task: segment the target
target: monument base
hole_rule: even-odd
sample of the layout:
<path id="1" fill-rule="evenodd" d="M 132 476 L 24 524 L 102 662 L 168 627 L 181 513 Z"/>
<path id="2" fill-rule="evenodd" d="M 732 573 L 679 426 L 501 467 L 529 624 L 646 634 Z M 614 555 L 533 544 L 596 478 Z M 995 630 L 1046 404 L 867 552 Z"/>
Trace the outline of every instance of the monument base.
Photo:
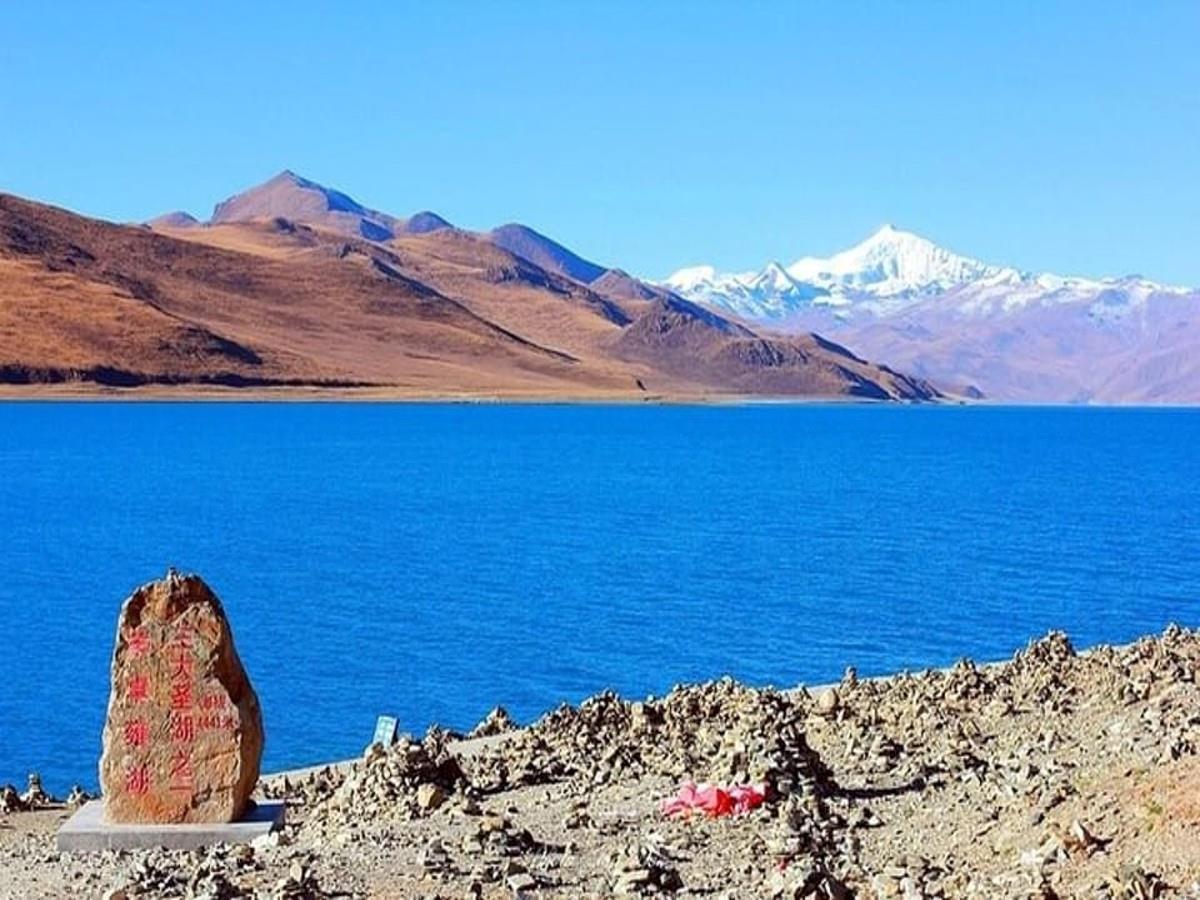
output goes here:
<path id="1" fill-rule="evenodd" d="M 146 848 L 193 849 L 219 843 L 247 843 L 282 826 L 285 816 L 285 803 L 281 801 L 265 801 L 257 803 L 241 820 L 229 823 L 158 824 L 154 823 L 111 823 L 105 820 L 103 800 L 94 800 L 86 803 L 57 832 L 57 848 L 61 851 L 94 851 L 139 849 Z"/>

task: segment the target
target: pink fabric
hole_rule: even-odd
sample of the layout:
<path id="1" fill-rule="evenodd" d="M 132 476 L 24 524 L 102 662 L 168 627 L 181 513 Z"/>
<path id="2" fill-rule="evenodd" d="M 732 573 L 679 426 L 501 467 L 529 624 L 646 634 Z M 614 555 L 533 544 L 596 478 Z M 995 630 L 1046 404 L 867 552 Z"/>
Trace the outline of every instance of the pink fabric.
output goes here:
<path id="1" fill-rule="evenodd" d="M 690 781 L 684 783 L 676 796 L 662 802 L 663 815 L 689 815 L 695 812 L 701 812 L 711 817 L 745 814 L 762 804 L 765 797 L 765 788 L 753 785 L 736 785 L 726 788 L 705 784 L 698 785 Z"/>

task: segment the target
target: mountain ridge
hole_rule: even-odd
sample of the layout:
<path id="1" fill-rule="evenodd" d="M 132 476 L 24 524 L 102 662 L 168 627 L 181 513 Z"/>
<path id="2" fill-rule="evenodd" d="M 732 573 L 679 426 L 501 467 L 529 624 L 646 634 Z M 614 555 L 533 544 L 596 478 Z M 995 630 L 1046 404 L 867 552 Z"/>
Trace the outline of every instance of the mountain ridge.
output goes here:
<path id="1" fill-rule="evenodd" d="M 673 298 L 668 322 L 661 314 L 662 296 L 653 289 L 614 299 L 505 250 L 486 236 L 441 226 L 361 235 L 361 221 L 401 222 L 290 174 L 265 192 L 236 194 L 207 225 L 173 217 L 150 227 L 110 223 L 0 193 L 0 385 L 8 392 L 53 384 L 65 390 L 148 388 L 370 391 L 396 397 L 463 396 L 475 397 L 600 398 L 741 396 L 759 394 L 924 401 L 941 397 L 931 386 L 861 360 L 845 366 L 842 355 L 809 336 L 764 337 L 683 299 Z M 660 339 L 668 329 L 705 353 L 689 357 L 670 353 Z M 290 208 L 271 205 L 281 196 Z M 746 352 L 751 343 L 768 349 Z"/>
<path id="2" fill-rule="evenodd" d="M 345 193 L 301 176 L 288 168 L 268 180 L 236 194 L 216 204 L 206 225 L 218 225 L 278 218 L 318 225 L 343 233 L 378 241 L 385 241 L 403 233 L 424 233 L 454 227 L 449 221 L 431 211 L 419 212 L 408 218 L 401 218 L 366 207 Z M 147 224 L 161 223 L 163 216 Z"/>
<path id="3" fill-rule="evenodd" d="M 674 296 L 671 292 L 619 269 L 606 267 L 590 260 L 528 225 L 512 222 L 479 233 L 458 228 L 437 213 L 425 210 L 404 218 L 368 208 L 345 193 L 285 169 L 273 177 L 217 203 L 209 220 L 202 222 L 182 210 L 165 214 L 145 222 L 147 226 L 170 232 L 188 228 L 212 228 L 234 224 L 273 222 L 275 227 L 286 228 L 290 222 L 299 222 L 382 244 L 405 236 L 450 231 L 483 239 L 550 274 L 564 277 L 587 288 L 610 307 L 607 315 L 620 319 L 625 314 L 611 309 L 627 302 L 666 299 Z M 494 274 L 499 278 L 517 277 L 512 266 L 505 265 Z"/>
<path id="4" fill-rule="evenodd" d="M 1200 293 L 1134 276 L 1100 279 L 1032 272 L 954 252 L 916 233 L 886 224 L 858 244 L 827 257 L 799 256 L 790 263 L 773 260 L 756 272 L 724 273 L 705 265 L 680 270 L 657 284 L 596 263 L 530 226 L 512 223 L 479 233 L 458 229 L 434 213 L 419 213 L 405 219 L 374 211 L 343 194 L 288 171 L 219 205 L 218 224 L 160 218 L 151 228 L 215 242 L 222 227 L 266 222 L 270 228 L 286 229 L 293 220 L 386 246 L 421 236 L 452 235 L 478 259 L 486 242 L 504 253 L 470 278 L 445 281 L 450 288 L 465 290 L 485 317 L 523 330 L 557 347 L 590 350 L 599 333 L 591 312 L 624 329 L 655 307 L 660 325 L 670 322 L 684 300 L 770 340 L 817 334 L 864 357 L 930 381 L 960 396 L 1019 402 L 1119 403 L 1123 402 L 1200 403 L 1200 371 L 1189 360 L 1200 355 Z M 759 365 L 784 357 L 768 354 L 757 358 Z M 698 367 L 714 363 L 715 356 L 702 354 Z M 537 307 L 514 306 L 509 294 Z M 679 355 L 668 343 L 660 344 L 662 353 Z M 673 355 L 672 367 L 677 374 L 682 364 Z"/>
<path id="5" fill-rule="evenodd" d="M 995 265 L 951 251 L 922 236 L 886 224 L 858 244 L 825 258 L 805 256 L 786 266 L 773 260 L 756 272 L 725 273 L 708 264 L 682 268 L 657 282 L 681 295 L 755 318 L 784 318 L 808 301 L 829 306 L 850 306 L 858 302 L 875 311 L 898 308 L 907 300 L 919 300 L 968 284 L 1040 289 L 1044 292 L 1099 290 L 1112 287 L 1135 286 L 1167 293 L 1188 293 L 1195 289 L 1166 285 L 1135 275 L 1099 278 L 1037 273 L 1011 266 Z"/>
<path id="6" fill-rule="evenodd" d="M 802 257 L 788 267 L 772 261 L 757 273 L 727 274 L 705 265 L 679 270 L 660 283 L 680 295 L 756 326 L 782 332 L 807 331 L 822 333 L 869 357 L 932 380 L 951 392 L 1019 402 L 1200 402 L 1200 368 L 1188 361 L 1200 355 L 1200 290 L 1164 285 L 1136 275 L 1099 279 L 1030 272 L 959 255 L 911 232 L 885 226 L 859 244 L 826 258 Z"/>

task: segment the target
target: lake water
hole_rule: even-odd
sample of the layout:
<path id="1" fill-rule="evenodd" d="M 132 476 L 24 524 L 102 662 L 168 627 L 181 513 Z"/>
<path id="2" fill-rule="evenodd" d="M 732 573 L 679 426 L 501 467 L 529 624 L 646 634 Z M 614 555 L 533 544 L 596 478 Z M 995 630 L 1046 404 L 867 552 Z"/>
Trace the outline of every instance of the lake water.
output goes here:
<path id="1" fill-rule="evenodd" d="M 609 686 L 631 696 L 665 692 L 673 683 L 722 675 L 785 686 L 835 680 L 849 663 L 866 674 L 1002 657 L 1051 628 L 1065 629 L 1078 645 L 1129 639 L 1172 622 L 1200 624 L 1200 412 L 1183 410 L 962 408 L 769 405 L 730 407 L 275 404 L 0 403 L 0 757 L 0 781 L 23 782 L 26 771 L 40 768 L 55 791 L 75 781 L 94 786 L 118 604 L 134 587 L 173 566 L 202 574 L 223 599 L 265 712 L 267 770 L 357 755 L 370 738 L 377 713 L 395 713 L 409 731 L 436 722 L 465 729 L 502 703 L 521 721 Z"/>

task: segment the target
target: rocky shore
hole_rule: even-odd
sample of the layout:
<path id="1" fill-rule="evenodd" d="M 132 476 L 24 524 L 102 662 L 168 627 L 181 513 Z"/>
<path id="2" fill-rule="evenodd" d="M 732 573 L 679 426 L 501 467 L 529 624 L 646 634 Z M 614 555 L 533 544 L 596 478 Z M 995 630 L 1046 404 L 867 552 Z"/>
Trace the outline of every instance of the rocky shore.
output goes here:
<path id="1" fill-rule="evenodd" d="M 190 852 L 148 851 L 77 855 L 56 852 L 53 833 L 70 810 L 36 786 L 0 791 L 0 898 L 63 897 L 317 898 L 326 897 L 598 897 L 617 895 L 807 898 L 1078 898 L 1122 900 L 1200 895 L 1200 633 L 1172 627 L 1159 636 L 1078 654 L 1062 634 L 1050 634 L 1003 663 L 865 680 L 848 671 L 839 685 L 816 692 L 756 690 L 727 680 L 677 688 L 665 697 L 629 702 L 607 693 L 555 711 L 522 729 L 497 710 L 469 736 L 433 729 L 422 740 L 370 747 L 355 764 L 261 780 L 258 792 L 290 802 L 285 831 L 245 846 Z M 765 802 L 740 816 L 666 816 L 661 804 L 687 781 L 764 786 Z"/>

